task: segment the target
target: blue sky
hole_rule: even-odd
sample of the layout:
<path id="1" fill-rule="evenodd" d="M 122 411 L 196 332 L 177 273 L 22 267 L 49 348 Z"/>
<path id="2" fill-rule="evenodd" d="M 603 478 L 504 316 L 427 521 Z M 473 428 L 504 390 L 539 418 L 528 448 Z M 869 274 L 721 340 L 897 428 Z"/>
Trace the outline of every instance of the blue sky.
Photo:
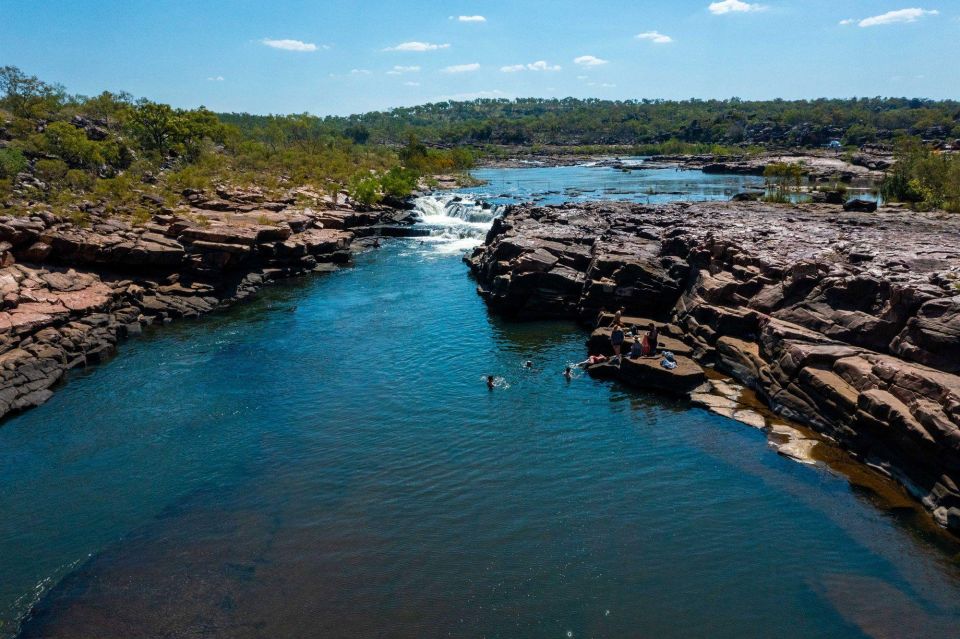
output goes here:
<path id="1" fill-rule="evenodd" d="M 960 2 L 953 0 L 631 0 L 355 1 L 140 1 L 0 0 L 0 64 L 13 64 L 48 81 L 62 82 L 71 92 L 93 94 L 105 89 L 120 90 L 185 107 L 203 105 L 218 111 L 343 114 L 449 99 L 482 97 L 721 98 L 737 96 L 745 99 L 866 96 L 960 98 Z"/>

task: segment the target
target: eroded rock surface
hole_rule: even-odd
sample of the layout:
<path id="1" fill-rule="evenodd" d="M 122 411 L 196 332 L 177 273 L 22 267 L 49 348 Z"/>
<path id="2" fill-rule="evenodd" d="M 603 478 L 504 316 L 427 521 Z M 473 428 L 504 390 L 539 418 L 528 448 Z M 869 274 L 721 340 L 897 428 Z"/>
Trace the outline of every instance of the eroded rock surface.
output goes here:
<path id="1" fill-rule="evenodd" d="M 960 221 L 956 217 L 883 208 L 874 213 L 841 211 L 834 207 L 813 205 L 789 206 L 741 202 L 735 203 L 680 203 L 658 206 L 611 203 L 572 204 L 555 207 L 517 206 L 495 223 L 482 246 L 466 259 L 479 281 L 478 291 L 495 311 L 518 318 L 573 317 L 592 324 L 602 308 L 661 322 L 661 338 L 681 339 L 697 362 L 718 367 L 755 390 L 778 414 L 810 425 L 902 483 L 929 508 L 940 523 L 960 532 Z M 601 327 L 590 342 L 599 351 L 607 338 Z"/>

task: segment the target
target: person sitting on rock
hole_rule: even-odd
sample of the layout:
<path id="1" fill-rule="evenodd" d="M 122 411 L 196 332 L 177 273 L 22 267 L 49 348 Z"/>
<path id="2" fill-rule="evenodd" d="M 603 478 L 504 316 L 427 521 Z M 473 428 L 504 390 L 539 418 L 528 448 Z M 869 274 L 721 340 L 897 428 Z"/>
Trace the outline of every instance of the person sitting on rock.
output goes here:
<path id="1" fill-rule="evenodd" d="M 657 355 L 659 336 L 658 330 L 655 324 L 649 323 L 648 330 L 646 336 L 645 336 L 648 343 L 648 355 L 652 357 Z"/>
<path id="2" fill-rule="evenodd" d="M 641 342 L 639 337 L 634 336 L 634 340 L 629 353 L 629 358 L 634 359 L 642 357 L 645 353 L 645 345 Z"/>
<path id="3" fill-rule="evenodd" d="M 614 325 L 618 324 L 622 324 L 622 313 L 626 310 L 622 307 L 615 312 L 613 320 Z"/>
<path id="4" fill-rule="evenodd" d="M 610 339 L 614 354 L 614 358 L 619 360 L 621 356 L 621 348 L 625 338 L 625 333 L 622 324 L 615 322 L 612 330 Z"/>

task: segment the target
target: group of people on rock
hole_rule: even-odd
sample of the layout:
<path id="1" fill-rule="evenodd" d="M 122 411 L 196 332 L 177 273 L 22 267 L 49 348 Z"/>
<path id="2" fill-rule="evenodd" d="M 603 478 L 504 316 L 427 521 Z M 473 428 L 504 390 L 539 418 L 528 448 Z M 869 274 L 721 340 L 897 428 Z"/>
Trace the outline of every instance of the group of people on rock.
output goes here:
<path id="1" fill-rule="evenodd" d="M 628 336 L 632 337 L 628 358 L 653 357 L 657 356 L 659 337 L 659 330 L 653 322 L 649 323 L 646 333 L 641 336 L 636 326 L 632 326 L 628 329 L 624 327 L 622 320 L 622 308 L 614 314 L 610 339 L 614 355 L 613 359 L 620 360 L 622 356 L 622 350 Z M 606 314 L 602 311 L 598 323 Z"/>

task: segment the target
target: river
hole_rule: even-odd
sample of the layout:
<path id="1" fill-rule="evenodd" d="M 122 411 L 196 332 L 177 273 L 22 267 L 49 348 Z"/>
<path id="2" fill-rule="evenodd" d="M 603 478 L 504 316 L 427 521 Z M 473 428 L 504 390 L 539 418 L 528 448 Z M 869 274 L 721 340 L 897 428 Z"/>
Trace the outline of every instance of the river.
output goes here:
<path id="1" fill-rule="evenodd" d="M 567 322 L 509 323 L 488 314 L 460 258 L 510 197 L 550 199 L 588 191 L 588 178 L 639 199 L 670 189 L 673 198 L 722 198 L 749 179 L 682 173 L 687 185 L 669 189 L 637 181 L 645 174 L 577 167 L 516 174 L 514 170 L 481 171 L 488 185 L 421 201 L 425 222 L 438 231 L 431 239 L 390 240 L 343 271 L 268 288 L 252 303 L 195 322 L 179 322 L 123 344 L 115 360 L 72 376 L 47 404 L 0 425 L 0 636 L 57 637 L 221 636 L 226 637 L 629 637 L 948 637 L 960 635 L 960 547 L 887 508 L 826 466 L 801 465 L 775 454 L 761 432 L 685 404 L 579 376 L 567 382 L 561 370 L 584 356 L 584 332 Z M 489 373 L 501 378 L 491 393 L 482 379 Z M 494 203 L 485 208 L 471 199 L 482 193 Z"/>

